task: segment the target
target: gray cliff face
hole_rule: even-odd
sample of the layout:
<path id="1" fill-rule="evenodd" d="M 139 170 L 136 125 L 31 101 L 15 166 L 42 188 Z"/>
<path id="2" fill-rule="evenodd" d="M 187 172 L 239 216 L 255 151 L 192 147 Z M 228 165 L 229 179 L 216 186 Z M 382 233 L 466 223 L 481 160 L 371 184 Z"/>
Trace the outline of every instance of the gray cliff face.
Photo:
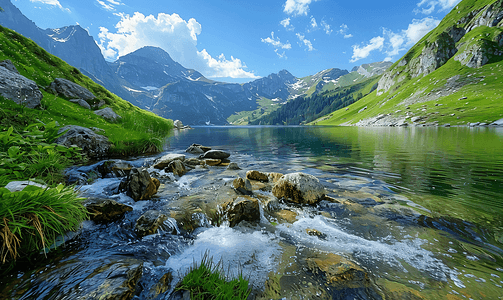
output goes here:
<path id="1" fill-rule="evenodd" d="M 271 74 L 268 76 L 251 82 L 244 85 L 244 89 L 248 90 L 251 94 L 265 97 L 271 99 L 279 98 L 285 100 L 289 97 L 290 93 L 287 85 L 293 84 L 298 80 L 286 70 L 283 70 L 276 74 Z"/>
<path id="2" fill-rule="evenodd" d="M 496 27 L 503 27 L 503 0 L 500 0 L 479 10 L 473 11 L 458 21 L 458 22 L 436 37 L 435 41 L 431 42 L 427 39 L 421 45 L 423 48 L 420 54 L 414 58 L 409 58 L 410 52 L 403 57 L 393 69 L 385 73 L 378 83 L 377 94 L 379 96 L 393 88 L 395 90 L 400 87 L 400 83 L 405 80 L 429 74 L 445 64 L 449 59 L 453 58 L 465 66 L 473 68 L 479 68 L 487 63 L 495 56 L 502 56 L 503 34 L 499 34 L 492 41 L 482 37 L 475 39 L 463 39 L 467 34 L 481 26 Z"/>

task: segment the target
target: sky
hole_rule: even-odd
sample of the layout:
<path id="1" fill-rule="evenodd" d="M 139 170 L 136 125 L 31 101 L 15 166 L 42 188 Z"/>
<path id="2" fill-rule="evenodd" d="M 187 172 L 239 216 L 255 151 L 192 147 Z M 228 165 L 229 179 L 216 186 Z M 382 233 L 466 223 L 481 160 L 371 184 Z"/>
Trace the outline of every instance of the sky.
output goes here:
<path id="1" fill-rule="evenodd" d="M 404 55 L 420 38 L 437 26 L 441 20 L 460 0 L 267 0 L 37 0 L 11 0 L 25 15 L 41 28 L 57 28 L 77 24 L 86 29 L 96 41 L 106 59 L 111 61 L 145 46 L 155 46 L 164 49 L 175 60 L 187 68 L 195 69 L 210 79 L 229 82 L 247 82 L 285 69 L 298 78 L 308 76 L 329 68 L 351 69 L 362 64 L 386 60 L 394 62 Z"/>

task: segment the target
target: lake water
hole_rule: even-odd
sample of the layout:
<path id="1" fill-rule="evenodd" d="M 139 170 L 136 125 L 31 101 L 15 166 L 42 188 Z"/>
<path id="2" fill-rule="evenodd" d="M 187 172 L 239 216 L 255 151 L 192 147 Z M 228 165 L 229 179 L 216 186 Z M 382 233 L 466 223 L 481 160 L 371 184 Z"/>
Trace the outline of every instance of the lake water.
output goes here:
<path id="1" fill-rule="evenodd" d="M 130 205 L 135 209 L 121 221 L 105 226 L 86 222 L 75 246 L 55 262 L 46 265 L 37 275 L 19 274 L 21 299 L 54 299 L 41 297 L 58 291 L 49 283 L 64 263 L 73 260 L 98 261 L 103 257 L 125 255 L 144 261 L 143 275 L 136 299 L 151 299 L 149 292 L 163 274 L 171 271 L 176 279 L 207 252 L 216 260 L 221 259 L 230 275 L 241 272 L 248 277 L 256 295 L 260 295 L 267 280 L 269 287 L 277 283 L 276 295 L 263 298 L 309 299 L 503 299 L 503 129 L 489 128 L 422 128 L 292 127 L 198 127 L 192 130 L 177 131 L 167 140 L 165 153 L 181 153 L 194 142 L 231 152 L 231 161 L 236 162 L 243 170 L 232 173 L 219 166 L 195 170 L 165 183 L 156 200 L 135 202 L 123 194 L 111 196 L 116 200 Z M 337 201 L 323 201 L 315 206 L 295 206 L 279 203 L 279 209 L 295 212 L 296 218 L 290 222 L 283 222 L 262 211 L 260 224 L 234 227 L 210 225 L 204 216 L 199 215 L 201 227 L 187 235 L 162 232 L 139 239 L 131 232 L 136 220 L 145 211 L 151 209 L 168 211 L 180 204 L 181 199 L 205 198 L 206 202 L 219 198 L 219 187 L 244 174 L 248 170 L 283 173 L 302 172 L 316 176 L 326 188 L 328 195 Z M 357 265 L 365 274 L 365 280 L 347 285 L 327 284 L 327 277 L 311 270 L 308 263 L 333 257 L 329 255 L 340 256 Z M 104 188 L 117 182 L 120 178 L 103 178 L 81 188 L 84 195 L 105 196 Z M 59 286 L 79 286 L 79 276 L 57 278 Z M 129 160 L 136 166 L 148 166 L 160 155 Z M 169 299 L 168 291 L 155 299 Z M 80 265 L 82 274 L 92 271 Z M 307 234 L 314 228 L 320 235 Z M 266 190 L 262 196 L 271 196 Z"/>

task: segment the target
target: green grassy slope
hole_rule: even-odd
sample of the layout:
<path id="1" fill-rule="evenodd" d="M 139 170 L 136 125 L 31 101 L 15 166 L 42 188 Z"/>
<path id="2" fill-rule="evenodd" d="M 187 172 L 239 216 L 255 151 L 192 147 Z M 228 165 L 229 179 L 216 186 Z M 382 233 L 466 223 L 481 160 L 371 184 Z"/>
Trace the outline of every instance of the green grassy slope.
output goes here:
<path id="1" fill-rule="evenodd" d="M 341 125 L 356 124 L 361 120 L 368 120 L 381 115 L 387 115 L 397 120 L 404 119 L 410 125 L 412 117 L 421 117 L 420 123 L 431 123 L 461 125 L 473 122 L 483 122 L 488 123 L 503 118 L 503 56 L 499 55 L 503 49 L 497 42 L 503 34 L 501 23 L 496 27 L 479 26 L 465 34 L 458 42 L 453 41 L 447 33 L 470 25 L 471 20 L 481 17 L 487 5 L 492 4 L 496 6 L 501 5 L 501 1 L 489 0 L 478 1 L 464 0 L 443 19 L 439 26 L 424 37 L 390 68 L 384 76 L 393 79 L 386 89 L 380 84 L 378 90 L 365 97 L 345 110 L 339 110 L 330 117 L 317 120 L 318 125 Z M 438 68 L 433 67 L 424 72 L 419 72 L 420 59 L 424 60 L 431 49 L 435 50 L 441 64 Z M 480 67 L 468 67 L 465 62 L 474 56 L 473 50 L 477 48 L 487 52 L 488 63 Z M 449 48 L 449 42 L 457 48 L 457 52 L 450 58 L 442 56 L 442 52 Z"/>
<path id="2" fill-rule="evenodd" d="M 62 126 L 67 125 L 78 125 L 86 127 L 95 127 L 103 129 L 106 135 L 115 146 L 112 151 L 116 154 L 136 154 L 146 150 L 162 147 L 162 140 L 173 127 L 172 121 L 159 117 L 152 113 L 141 109 L 118 97 L 80 73 L 80 71 L 42 49 L 32 41 L 9 29 L 0 26 L 0 60 L 10 59 L 22 75 L 36 82 L 43 94 L 42 109 L 32 109 L 24 108 L 8 100 L 0 99 L 0 115 L 2 116 L 1 129 L 5 129 L 10 124 L 17 124 L 19 118 L 29 115 L 33 119 L 37 119 L 45 123 L 56 121 Z M 118 122 L 111 123 L 96 115 L 91 110 L 85 109 L 45 90 L 55 78 L 66 78 L 88 89 L 100 100 L 104 100 L 106 104 L 122 117 Z"/>

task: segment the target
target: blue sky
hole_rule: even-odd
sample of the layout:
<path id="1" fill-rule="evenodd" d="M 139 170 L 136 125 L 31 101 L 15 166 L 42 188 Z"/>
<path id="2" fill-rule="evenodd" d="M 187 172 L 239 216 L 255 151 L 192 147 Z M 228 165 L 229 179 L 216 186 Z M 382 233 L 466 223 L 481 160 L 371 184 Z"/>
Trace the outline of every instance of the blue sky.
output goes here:
<path id="1" fill-rule="evenodd" d="M 461 0 L 343 0 L 160 0 L 11 0 L 24 14 L 42 28 L 56 28 L 77 24 L 88 30 L 97 42 L 107 60 L 111 61 L 144 46 L 158 46 L 167 51 L 173 59 L 188 68 L 196 69 L 209 78 L 222 81 L 245 82 L 286 69 L 297 77 L 304 77 L 329 68 L 351 69 L 360 64 L 386 60 L 396 61 L 417 41 L 437 24 Z"/>

